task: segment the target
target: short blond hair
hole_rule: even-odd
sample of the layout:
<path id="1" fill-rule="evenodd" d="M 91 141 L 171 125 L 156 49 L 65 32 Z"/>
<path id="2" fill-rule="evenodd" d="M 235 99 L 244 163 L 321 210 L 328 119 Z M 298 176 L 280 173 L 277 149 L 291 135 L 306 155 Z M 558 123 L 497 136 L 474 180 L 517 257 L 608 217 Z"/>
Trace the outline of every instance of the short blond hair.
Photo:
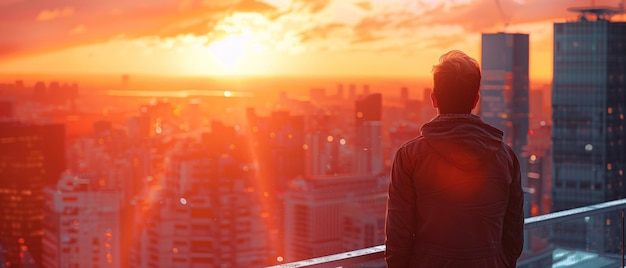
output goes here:
<path id="1" fill-rule="evenodd" d="M 433 67 L 433 77 L 434 87 L 433 91 L 438 104 L 440 113 L 470 113 L 474 106 L 475 100 L 479 92 L 481 79 L 481 71 L 478 62 L 461 51 L 457 50 L 452 50 L 440 56 L 439 63 Z"/>

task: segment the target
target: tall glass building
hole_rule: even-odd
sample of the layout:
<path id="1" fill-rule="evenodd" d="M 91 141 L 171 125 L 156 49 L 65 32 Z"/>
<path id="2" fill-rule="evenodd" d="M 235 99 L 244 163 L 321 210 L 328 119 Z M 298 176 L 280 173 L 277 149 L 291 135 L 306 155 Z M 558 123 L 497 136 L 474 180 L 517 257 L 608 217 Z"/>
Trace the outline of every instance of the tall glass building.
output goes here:
<path id="1" fill-rule="evenodd" d="M 552 139 L 553 161 L 552 175 L 553 181 L 552 190 L 553 210 L 558 211 L 626 197 L 626 186 L 624 174 L 626 162 L 624 119 L 626 112 L 626 85 L 624 79 L 626 72 L 626 22 L 611 22 L 610 17 L 622 10 L 607 8 L 572 8 L 568 10 L 580 13 L 577 21 L 554 24 L 554 65 L 552 97 L 552 112 L 553 126 Z M 581 247 L 607 251 L 619 251 L 621 239 L 620 215 L 603 215 L 557 226 L 552 240 L 564 246 Z"/>
<path id="2" fill-rule="evenodd" d="M 481 45 L 481 69 L 482 75 L 480 93 L 480 115 L 483 121 L 503 131 L 504 135 L 503 139 L 515 152 L 519 161 L 522 177 L 522 183 L 523 187 L 528 187 L 528 162 L 525 152 L 528 141 L 529 119 L 529 34 L 498 32 L 500 33 L 483 33 Z M 525 213 L 528 217 L 530 204 L 525 204 Z M 531 198 L 525 197 L 527 203 Z"/>
<path id="3" fill-rule="evenodd" d="M 25 249 L 29 251 L 37 265 L 41 263 L 43 229 L 44 219 L 44 187 L 56 184 L 61 174 L 66 167 L 65 156 L 65 126 L 60 124 L 51 124 L 39 125 L 17 122 L 2 122 L 0 126 L 0 245 L 4 252 L 0 251 L 5 260 L 0 266 L 13 267 L 25 267 L 28 263 L 22 263 Z"/>
<path id="4" fill-rule="evenodd" d="M 482 73 L 480 107 L 480 115 L 483 120 L 503 131 L 505 142 L 511 146 L 519 158 L 527 144 L 527 136 L 529 124 L 529 34 L 501 33 L 482 34 L 482 53 L 481 57 Z"/>

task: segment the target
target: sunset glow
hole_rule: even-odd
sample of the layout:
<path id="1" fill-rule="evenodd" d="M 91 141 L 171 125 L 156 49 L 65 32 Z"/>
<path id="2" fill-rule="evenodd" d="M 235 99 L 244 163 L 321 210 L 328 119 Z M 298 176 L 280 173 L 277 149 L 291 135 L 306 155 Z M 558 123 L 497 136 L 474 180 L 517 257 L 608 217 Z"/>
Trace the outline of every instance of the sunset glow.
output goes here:
<path id="1" fill-rule="evenodd" d="M 575 14 L 567 11 L 567 7 L 598 5 L 616 6 L 617 1 L 557 0 L 553 1 L 525 0 L 489 1 L 485 0 L 441 1 L 372 0 L 368 1 L 234 0 L 230 1 L 175 1 L 147 2 L 110 1 L 95 5 L 76 3 L 44 3 L 28 1 L 5 1 L 0 3 L 0 13 L 5 31 L 0 42 L 0 73 L 83 73 L 223 76 L 244 75 L 305 75 L 428 76 L 436 57 L 449 49 L 461 49 L 471 56 L 480 58 L 480 33 L 501 31 L 530 33 L 531 79 L 550 80 L 552 70 L 552 23 L 575 19 Z M 625 20 L 621 14 L 613 20 Z"/>

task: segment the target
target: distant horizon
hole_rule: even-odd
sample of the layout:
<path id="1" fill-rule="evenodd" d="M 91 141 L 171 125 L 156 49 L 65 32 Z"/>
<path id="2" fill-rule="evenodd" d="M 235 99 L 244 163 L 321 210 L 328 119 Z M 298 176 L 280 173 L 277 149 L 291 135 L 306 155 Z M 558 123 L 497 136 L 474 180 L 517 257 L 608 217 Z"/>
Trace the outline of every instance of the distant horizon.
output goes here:
<path id="1" fill-rule="evenodd" d="M 191 79 L 229 80 L 276 79 L 346 79 L 387 80 L 389 79 L 394 80 L 398 79 L 405 80 L 419 80 L 432 82 L 432 75 L 383 75 L 335 75 L 313 74 L 285 74 L 263 75 L 188 75 L 166 74 L 136 73 L 41 73 L 26 73 L 18 72 L 14 73 L 0 73 L 0 83 L 15 82 L 16 80 L 31 79 L 76 79 L 97 78 L 116 79 L 120 81 L 124 75 L 130 78 L 139 78 L 186 79 Z M 551 83 L 552 78 L 536 78 L 534 79 L 529 79 L 530 82 Z"/>

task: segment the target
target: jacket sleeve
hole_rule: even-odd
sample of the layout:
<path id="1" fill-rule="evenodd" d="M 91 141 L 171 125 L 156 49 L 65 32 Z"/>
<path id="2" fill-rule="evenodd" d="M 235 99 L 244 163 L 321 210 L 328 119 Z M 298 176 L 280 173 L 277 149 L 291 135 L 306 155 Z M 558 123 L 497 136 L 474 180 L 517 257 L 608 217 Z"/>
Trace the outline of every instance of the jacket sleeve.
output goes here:
<path id="1" fill-rule="evenodd" d="M 396 154 L 392 165 L 391 176 L 388 193 L 385 230 L 385 246 L 386 244 L 385 258 L 388 268 L 403 267 L 408 267 L 413 251 L 415 228 L 415 217 L 416 197 L 412 181 L 411 172 L 406 171 L 412 169 L 409 157 L 406 153 L 404 147 L 401 147 Z"/>
<path id="2" fill-rule="evenodd" d="M 523 208 L 524 198 L 521 183 L 521 177 L 519 161 L 513 152 L 511 150 L 511 154 L 513 159 L 513 170 L 511 170 L 513 178 L 509 188 L 509 198 L 503 224 L 502 243 L 503 250 L 507 260 L 509 267 L 516 267 L 516 263 L 522 251 L 524 242 L 524 213 Z"/>

